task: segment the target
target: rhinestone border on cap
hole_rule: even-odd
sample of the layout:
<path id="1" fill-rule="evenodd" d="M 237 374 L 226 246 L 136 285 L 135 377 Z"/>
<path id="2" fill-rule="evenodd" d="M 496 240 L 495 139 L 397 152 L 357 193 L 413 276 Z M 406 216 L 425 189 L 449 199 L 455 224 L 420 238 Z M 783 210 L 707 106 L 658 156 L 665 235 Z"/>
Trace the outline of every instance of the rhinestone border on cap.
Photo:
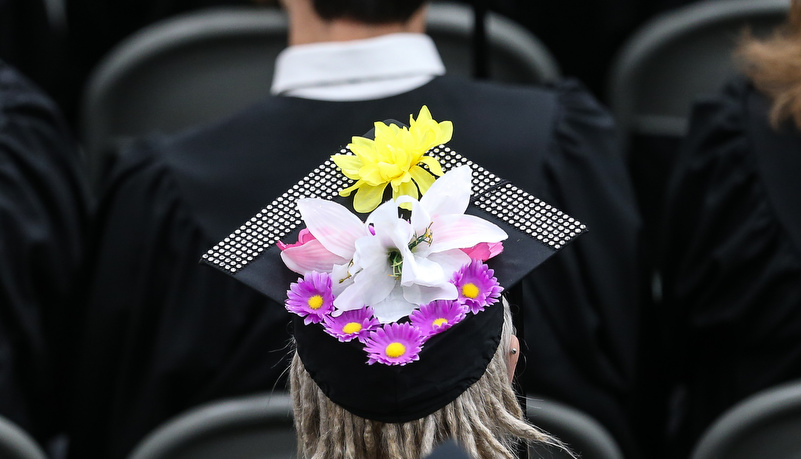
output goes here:
<path id="1" fill-rule="evenodd" d="M 332 160 L 328 159 L 259 212 L 253 217 L 203 255 L 203 260 L 231 273 L 236 273 L 257 257 L 265 250 L 287 235 L 303 222 L 296 204 L 297 200 L 304 197 L 330 200 L 337 196 L 340 191 L 355 182 L 343 175 Z M 340 152 L 344 154 L 352 154 L 349 149 L 343 148 Z"/>
<path id="2" fill-rule="evenodd" d="M 586 230 L 586 225 L 507 181 L 502 179 L 447 147 L 440 146 L 432 149 L 429 153 L 438 159 L 446 171 L 461 165 L 469 165 L 473 171 L 472 186 L 472 200 L 473 204 L 555 250 L 559 249 Z"/>
<path id="3" fill-rule="evenodd" d="M 301 198 L 318 198 L 330 200 L 337 196 L 340 190 L 352 185 L 355 181 L 344 176 L 332 160 L 328 159 L 202 256 L 204 261 L 233 274 L 245 267 L 265 250 L 294 230 L 302 221 L 296 202 Z M 473 204 L 504 221 L 531 237 L 556 250 L 586 230 L 585 225 L 509 182 L 502 179 L 447 147 L 441 145 L 430 150 L 427 154 L 438 159 L 445 172 L 462 165 L 469 165 L 473 171 L 472 186 L 472 198 Z M 354 154 L 347 148 L 342 148 L 340 154 Z"/>

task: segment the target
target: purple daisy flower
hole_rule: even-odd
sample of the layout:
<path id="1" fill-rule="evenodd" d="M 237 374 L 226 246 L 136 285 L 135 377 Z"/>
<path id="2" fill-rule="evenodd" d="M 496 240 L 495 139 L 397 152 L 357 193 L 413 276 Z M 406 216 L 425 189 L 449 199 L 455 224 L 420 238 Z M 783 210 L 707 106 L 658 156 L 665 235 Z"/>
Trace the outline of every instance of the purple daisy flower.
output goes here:
<path id="1" fill-rule="evenodd" d="M 455 300 L 438 300 L 422 306 L 410 315 L 411 323 L 420 330 L 423 335 L 427 338 L 443 331 L 462 321 L 465 317 L 468 310 L 467 306 Z"/>
<path id="2" fill-rule="evenodd" d="M 285 305 L 287 310 L 305 318 L 303 322 L 307 325 L 311 323 L 318 323 L 322 321 L 324 316 L 332 311 L 334 298 L 332 292 L 332 282 L 329 273 L 320 273 L 312 271 L 306 274 L 303 279 L 299 278 L 297 283 L 292 283 L 287 293 L 287 298 Z"/>
<path id="3" fill-rule="evenodd" d="M 494 271 L 479 260 L 474 260 L 460 268 L 455 274 L 451 282 L 456 286 L 459 294 L 458 300 L 469 307 L 470 311 L 474 314 L 484 310 L 484 308 L 497 302 L 503 289 L 494 276 Z"/>
<path id="4" fill-rule="evenodd" d="M 337 317 L 328 315 L 323 318 L 325 331 L 329 334 L 335 337 L 341 342 L 348 342 L 357 337 L 362 343 L 368 337 L 369 333 L 377 328 L 380 324 L 378 320 L 374 317 L 372 308 L 368 306 L 361 309 L 346 311 Z"/>
<path id="5" fill-rule="evenodd" d="M 365 350 L 368 354 L 368 364 L 380 363 L 388 365 L 403 365 L 418 360 L 424 339 L 424 337 L 420 331 L 409 323 L 390 323 L 371 332 L 365 343 Z"/>

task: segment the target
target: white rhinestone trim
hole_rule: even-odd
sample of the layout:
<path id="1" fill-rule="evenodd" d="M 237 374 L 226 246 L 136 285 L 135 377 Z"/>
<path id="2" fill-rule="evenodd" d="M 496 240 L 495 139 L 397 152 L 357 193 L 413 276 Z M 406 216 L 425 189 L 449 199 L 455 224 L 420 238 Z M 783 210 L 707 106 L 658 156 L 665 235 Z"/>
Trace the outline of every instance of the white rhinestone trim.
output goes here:
<path id="1" fill-rule="evenodd" d="M 267 249 L 295 229 L 302 221 L 296 202 L 303 197 L 333 199 L 343 189 L 352 185 L 354 181 L 344 176 L 333 161 L 329 159 L 301 180 L 202 256 L 203 261 L 235 274 Z M 473 204 L 506 222 L 526 234 L 556 250 L 586 230 L 586 226 L 559 210 L 500 178 L 447 147 L 441 145 L 430 150 L 428 154 L 438 159 L 445 172 L 462 165 L 469 165 L 474 172 L 472 183 Z M 349 149 L 344 148 L 339 153 L 352 154 Z"/>

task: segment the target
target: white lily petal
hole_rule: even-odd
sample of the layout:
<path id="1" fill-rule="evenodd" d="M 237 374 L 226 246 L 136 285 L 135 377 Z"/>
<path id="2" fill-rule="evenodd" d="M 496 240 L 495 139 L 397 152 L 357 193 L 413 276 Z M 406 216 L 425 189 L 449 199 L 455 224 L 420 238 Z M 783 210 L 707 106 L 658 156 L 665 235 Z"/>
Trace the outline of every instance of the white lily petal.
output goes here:
<path id="1" fill-rule="evenodd" d="M 413 303 L 406 300 L 400 287 L 396 287 L 382 302 L 373 305 L 374 315 L 380 323 L 387 323 L 396 321 L 412 313 L 417 308 L 417 303 Z"/>
<path id="2" fill-rule="evenodd" d="M 388 250 L 387 245 L 381 236 L 371 236 L 360 237 L 355 243 L 356 250 L 354 254 L 353 263 L 355 270 L 351 270 L 352 273 L 357 271 L 365 267 L 381 263 L 387 263 Z M 391 243 L 391 240 L 387 242 Z"/>
<path id="3" fill-rule="evenodd" d="M 493 243 L 505 240 L 508 236 L 505 231 L 493 223 L 472 215 L 441 215 L 434 218 L 432 229 L 434 235 L 430 250 L 435 253 L 456 248 L 469 248 L 481 242 Z"/>
<path id="4" fill-rule="evenodd" d="M 380 224 L 390 222 L 398 219 L 398 207 L 396 202 L 390 200 L 383 203 L 379 206 L 367 217 L 366 222 L 368 224 Z"/>
<path id="5" fill-rule="evenodd" d="M 453 273 L 460 269 L 466 264 L 470 263 L 471 259 L 466 253 L 459 249 L 454 249 L 430 254 L 428 259 L 440 265 L 445 273 Z"/>
<path id="6" fill-rule="evenodd" d="M 345 264 L 335 265 L 331 271 L 332 287 L 332 292 L 335 297 L 339 295 L 343 290 L 353 284 L 353 278 L 349 269 L 351 263 L 343 263 Z"/>
<path id="7" fill-rule="evenodd" d="M 365 286 L 364 299 L 366 305 L 374 305 L 384 300 L 396 286 L 398 282 L 396 278 L 392 276 L 392 271 L 387 263 L 377 265 L 368 267 L 355 276 L 354 283 L 359 283 Z"/>
<path id="8" fill-rule="evenodd" d="M 362 308 L 366 305 L 373 305 L 385 299 L 396 285 L 396 279 L 385 270 L 370 267 L 361 271 L 354 276 L 352 284 L 344 289 L 334 300 L 334 305 L 337 309 L 346 310 L 350 310 Z"/>
<path id="9" fill-rule="evenodd" d="M 401 280 L 401 285 L 405 287 L 411 285 L 416 284 L 428 286 L 435 286 L 449 281 L 442 267 L 434 261 L 419 257 L 412 256 L 404 258 Z"/>
<path id="10" fill-rule="evenodd" d="M 413 231 L 409 222 L 398 217 L 397 211 L 397 207 L 393 202 L 389 201 L 380 206 L 375 212 L 368 217 L 367 223 L 373 225 L 376 241 L 378 241 L 383 249 L 383 256 L 386 256 L 390 250 L 407 246 L 413 235 Z"/>
<path id="11" fill-rule="evenodd" d="M 431 223 L 431 218 L 426 208 L 421 205 L 419 201 L 408 196 L 402 196 L 397 199 L 398 205 L 405 203 L 410 203 L 411 207 L 411 219 L 410 221 L 412 229 L 416 235 L 422 235 Z"/>
<path id="12" fill-rule="evenodd" d="M 320 241 L 315 239 L 307 242 L 303 245 L 287 248 L 281 252 L 281 257 L 287 267 L 294 272 L 301 274 L 305 274 L 311 271 L 324 272 L 331 272 L 335 265 L 347 262 L 347 260 L 329 251 L 322 245 Z"/>
<path id="13" fill-rule="evenodd" d="M 351 259 L 355 248 L 354 244 L 357 239 L 369 233 L 365 224 L 345 207 L 334 202 L 316 198 L 303 198 L 298 200 L 298 207 L 309 231 L 321 242 L 323 246 L 331 252 L 345 259 Z"/>
<path id="14" fill-rule="evenodd" d="M 470 166 L 464 165 L 451 170 L 435 181 L 434 183 L 420 200 L 421 204 L 431 216 L 450 214 L 463 214 L 469 205 L 471 192 L 471 188 L 472 170 Z"/>
<path id="15" fill-rule="evenodd" d="M 335 298 L 334 303 L 335 308 L 339 311 L 348 311 L 362 308 L 366 305 L 363 300 L 363 291 L 366 286 L 358 284 L 354 282 L 347 287 Z"/>
<path id="16" fill-rule="evenodd" d="M 388 240 L 387 249 L 392 249 L 400 251 L 404 258 L 411 255 L 409 248 L 409 242 L 413 239 L 414 233 L 408 221 L 398 219 L 396 224 L 390 230 L 388 227 L 384 232 Z"/>
<path id="17" fill-rule="evenodd" d="M 403 287 L 404 298 L 411 303 L 422 305 L 429 303 L 436 300 L 452 300 L 458 298 L 458 291 L 455 285 L 448 282 L 437 286 L 412 285 L 407 287 Z"/>

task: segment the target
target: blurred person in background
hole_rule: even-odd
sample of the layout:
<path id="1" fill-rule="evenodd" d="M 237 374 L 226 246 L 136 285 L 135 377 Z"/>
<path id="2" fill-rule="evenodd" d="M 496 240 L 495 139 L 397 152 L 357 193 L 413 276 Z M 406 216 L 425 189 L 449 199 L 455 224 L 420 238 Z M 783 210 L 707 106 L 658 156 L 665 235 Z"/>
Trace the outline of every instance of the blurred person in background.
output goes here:
<path id="1" fill-rule="evenodd" d="M 745 38 L 735 54 L 743 74 L 729 83 L 719 95 L 696 104 L 681 156 L 669 188 L 661 262 L 664 279 L 665 317 L 669 326 L 667 332 L 676 383 L 676 402 L 674 442 L 678 447 L 677 457 L 684 457 L 705 429 L 729 407 L 760 390 L 801 377 L 801 182 L 797 181 L 801 170 L 801 0 L 792 0 L 788 22 L 767 39 Z"/>
<path id="2" fill-rule="evenodd" d="M 45 447 L 57 436 L 65 431 L 66 409 L 64 398 L 69 391 L 68 379 L 74 355 L 74 329 L 82 314 L 88 246 L 88 189 L 77 146 L 55 103 L 14 68 L 0 61 L 0 414 L 22 427 Z"/>

